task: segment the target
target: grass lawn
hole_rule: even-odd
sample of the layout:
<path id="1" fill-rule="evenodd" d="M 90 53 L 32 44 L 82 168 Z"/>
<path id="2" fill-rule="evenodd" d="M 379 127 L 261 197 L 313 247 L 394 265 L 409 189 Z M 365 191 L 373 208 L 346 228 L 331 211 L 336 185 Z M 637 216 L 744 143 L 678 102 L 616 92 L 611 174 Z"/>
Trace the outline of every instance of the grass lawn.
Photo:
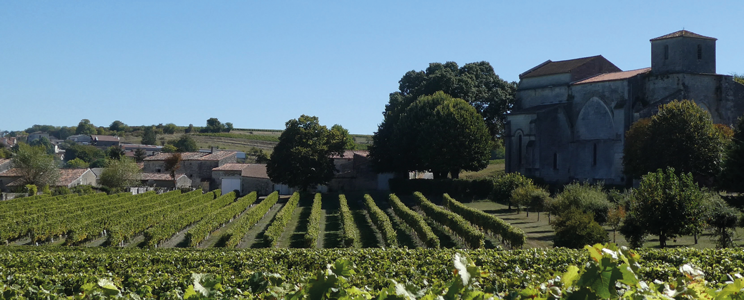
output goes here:
<path id="1" fill-rule="evenodd" d="M 505 166 L 504 159 L 499 159 L 495 160 L 491 160 L 488 166 L 484 169 L 479 171 L 471 172 L 463 172 L 460 174 L 460 178 L 465 179 L 473 180 L 474 179 L 479 179 L 483 178 L 492 177 L 504 172 Z"/>
<path id="2" fill-rule="evenodd" d="M 527 235 L 527 241 L 524 248 L 549 248 L 553 246 L 554 231 L 552 227 L 548 222 L 548 218 L 547 213 L 540 213 L 540 221 L 537 220 L 538 214 L 534 212 L 530 212 L 528 218 L 526 212 L 522 211 L 521 213 L 517 214 L 515 209 L 510 211 L 506 205 L 486 200 L 470 202 L 465 205 L 493 214 L 507 222 L 523 230 Z M 708 230 L 704 234 L 698 237 L 698 243 L 695 245 L 693 236 L 683 236 L 667 241 L 667 246 L 671 248 L 675 247 L 710 248 L 715 248 L 715 242 L 714 238 Z M 734 240 L 734 244 L 739 247 L 744 246 L 744 228 L 737 228 Z M 649 236 L 644 244 L 644 248 L 659 248 L 658 236 Z M 628 244 L 624 237 L 618 232 L 615 236 L 617 244 L 627 246 Z M 612 241 L 613 235 L 612 229 L 606 226 L 604 227 L 608 231 L 610 240 Z"/>

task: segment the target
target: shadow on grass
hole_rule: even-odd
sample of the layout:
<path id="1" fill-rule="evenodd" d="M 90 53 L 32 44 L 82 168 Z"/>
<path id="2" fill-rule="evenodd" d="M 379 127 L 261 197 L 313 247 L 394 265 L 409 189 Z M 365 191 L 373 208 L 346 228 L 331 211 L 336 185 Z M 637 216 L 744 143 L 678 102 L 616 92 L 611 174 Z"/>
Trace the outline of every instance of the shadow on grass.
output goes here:
<path id="1" fill-rule="evenodd" d="M 339 248 L 343 247 L 342 242 L 342 230 L 340 222 L 339 212 L 337 211 L 326 211 L 324 238 L 323 243 L 323 248 Z"/>
<path id="2" fill-rule="evenodd" d="M 307 207 L 301 207 L 302 210 L 299 216 L 298 222 L 296 226 L 290 239 L 290 243 L 289 248 L 306 248 L 304 237 L 307 231 L 310 216 L 312 209 L 306 206 Z"/>
<path id="3" fill-rule="evenodd" d="M 363 210 L 353 210 L 352 213 L 355 223 L 360 233 L 359 237 L 361 244 L 361 248 L 372 248 L 381 247 L 378 243 L 378 238 L 372 226 L 374 226 L 367 221 L 367 216 Z"/>

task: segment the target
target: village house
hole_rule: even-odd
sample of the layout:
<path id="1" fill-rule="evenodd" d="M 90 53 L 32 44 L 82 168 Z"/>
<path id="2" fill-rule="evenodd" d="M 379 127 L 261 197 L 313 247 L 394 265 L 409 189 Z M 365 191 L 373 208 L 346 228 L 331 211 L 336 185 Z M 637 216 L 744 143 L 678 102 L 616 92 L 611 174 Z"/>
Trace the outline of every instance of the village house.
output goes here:
<path id="1" fill-rule="evenodd" d="M 90 185 L 92 186 L 96 184 L 97 177 L 91 170 L 86 168 L 87 169 L 60 169 L 59 171 L 60 175 L 58 179 L 54 184 L 50 185 L 50 188 L 59 187 L 65 187 L 69 188 L 80 185 Z M 20 169 L 13 168 L 4 172 L 0 173 L 0 190 L 7 192 L 11 189 L 21 187 L 24 185 L 21 181 L 22 175 Z"/>
<path id="2" fill-rule="evenodd" d="M 237 189 L 241 195 L 256 191 L 258 195 L 267 195 L 274 191 L 274 185 L 267 175 L 265 164 L 243 164 L 231 163 L 212 169 L 214 179 L 220 184 L 220 188 L 223 195 Z"/>
<path id="3" fill-rule="evenodd" d="M 173 189 L 187 188 L 191 187 L 191 181 L 185 174 L 181 173 L 177 173 L 173 179 L 170 174 L 162 173 L 141 173 L 140 176 L 141 185 L 149 187 L 160 187 L 164 188 Z"/>
<path id="4" fill-rule="evenodd" d="M 91 144 L 101 149 L 106 149 L 112 146 L 117 146 L 117 148 L 120 144 L 120 138 L 116 136 L 98 135 L 91 135 Z"/>
<path id="5" fill-rule="evenodd" d="M 65 139 L 76 143 L 78 144 L 87 145 L 89 145 L 92 141 L 92 139 L 90 135 L 73 135 L 69 136 Z"/>
<path id="6" fill-rule="evenodd" d="M 17 143 L 17 138 L 15 137 L 0 137 L 0 144 L 4 145 L 7 147 L 12 147 L 16 145 Z"/>
<path id="7" fill-rule="evenodd" d="M 230 163 L 236 163 L 236 152 L 226 151 L 216 151 L 211 153 L 189 152 L 180 153 L 181 159 L 177 173 L 183 173 L 189 178 L 191 182 L 190 186 L 194 188 L 201 188 L 205 190 L 213 190 L 219 188 L 219 182 L 215 181 L 212 176 L 212 169 Z M 165 160 L 173 156 L 173 153 L 161 153 L 145 158 L 144 162 L 143 173 L 163 173 L 167 174 L 171 173 L 165 168 Z"/>
<path id="8" fill-rule="evenodd" d="M 505 128 L 506 172 L 519 172 L 527 176 L 541 179 L 549 183 L 566 183 L 574 180 L 585 181 L 600 181 L 615 185 L 628 185 L 632 180 L 623 175 L 623 151 L 626 132 L 635 121 L 655 115 L 658 106 L 676 100 L 691 100 L 710 113 L 715 123 L 730 125 L 744 113 L 744 85 L 734 82 L 732 76 L 716 74 L 716 39 L 681 30 L 651 40 L 651 68 L 623 71 L 602 56 L 596 56 L 560 61 L 546 61 L 521 74 L 513 110 L 508 114 Z"/>

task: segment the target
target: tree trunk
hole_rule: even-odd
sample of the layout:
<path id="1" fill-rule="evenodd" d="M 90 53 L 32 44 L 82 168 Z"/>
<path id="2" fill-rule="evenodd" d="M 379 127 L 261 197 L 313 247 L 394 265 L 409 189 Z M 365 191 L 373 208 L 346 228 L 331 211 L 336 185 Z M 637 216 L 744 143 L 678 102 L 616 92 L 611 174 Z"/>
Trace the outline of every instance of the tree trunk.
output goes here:
<path id="1" fill-rule="evenodd" d="M 540 219 L 540 212 L 538 209 L 537 214 L 537 220 L 539 223 Z"/>
<path id="2" fill-rule="evenodd" d="M 529 217 L 529 208 L 527 208 L 525 209 L 526 213 L 526 217 Z"/>
<path id="3" fill-rule="evenodd" d="M 693 234 L 694 238 L 694 244 L 697 245 L 698 243 L 698 234 L 697 232 Z"/>
<path id="4" fill-rule="evenodd" d="M 613 229 L 613 243 L 616 243 L 616 229 Z"/>
<path id="5" fill-rule="evenodd" d="M 665 248 L 666 246 L 666 242 L 667 238 L 664 232 L 661 232 L 659 235 L 660 248 Z"/>

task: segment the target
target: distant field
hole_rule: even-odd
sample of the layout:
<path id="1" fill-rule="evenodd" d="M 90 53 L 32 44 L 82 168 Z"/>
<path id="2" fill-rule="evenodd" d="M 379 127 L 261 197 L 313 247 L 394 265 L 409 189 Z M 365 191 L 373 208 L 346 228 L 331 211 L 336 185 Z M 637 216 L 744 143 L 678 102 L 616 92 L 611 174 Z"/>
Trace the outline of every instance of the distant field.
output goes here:
<path id="1" fill-rule="evenodd" d="M 202 149 L 208 149 L 212 147 L 220 149 L 236 150 L 246 152 L 254 147 L 263 150 L 264 152 L 271 153 L 276 145 L 283 130 L 267 129 L 234 129 L 228 133 L 191 133 L 192 138 L 197 142 L 197 146 Z M 366 150 L 368 146 L 372 144 L 372 135 L 365 135 L 351 134 L 358 146 L 358 150 Z M 182 132 L 173 134 L 157 134 L 157 145 L 163 145 L 166 141 L 177 139 L 185 133 Z M 121 143 L 131 143 L 136 144 L 141 143 L 141 133 L 139 132 L 135 135 L 129 134 L 121 138 Z"/>
<path id="2" fill-rule="evenodd" d="M 484 169 L 479 171 L 471 172 L 463 172 L 460 174 L 460 178 L 467 179 L 477 179 L 490 177 L 498 175 L 499 173 L 503 173 L 505 169 L 504 159 L 498 159 L 496 160 L 491 160 L 488 166 Z"/>

